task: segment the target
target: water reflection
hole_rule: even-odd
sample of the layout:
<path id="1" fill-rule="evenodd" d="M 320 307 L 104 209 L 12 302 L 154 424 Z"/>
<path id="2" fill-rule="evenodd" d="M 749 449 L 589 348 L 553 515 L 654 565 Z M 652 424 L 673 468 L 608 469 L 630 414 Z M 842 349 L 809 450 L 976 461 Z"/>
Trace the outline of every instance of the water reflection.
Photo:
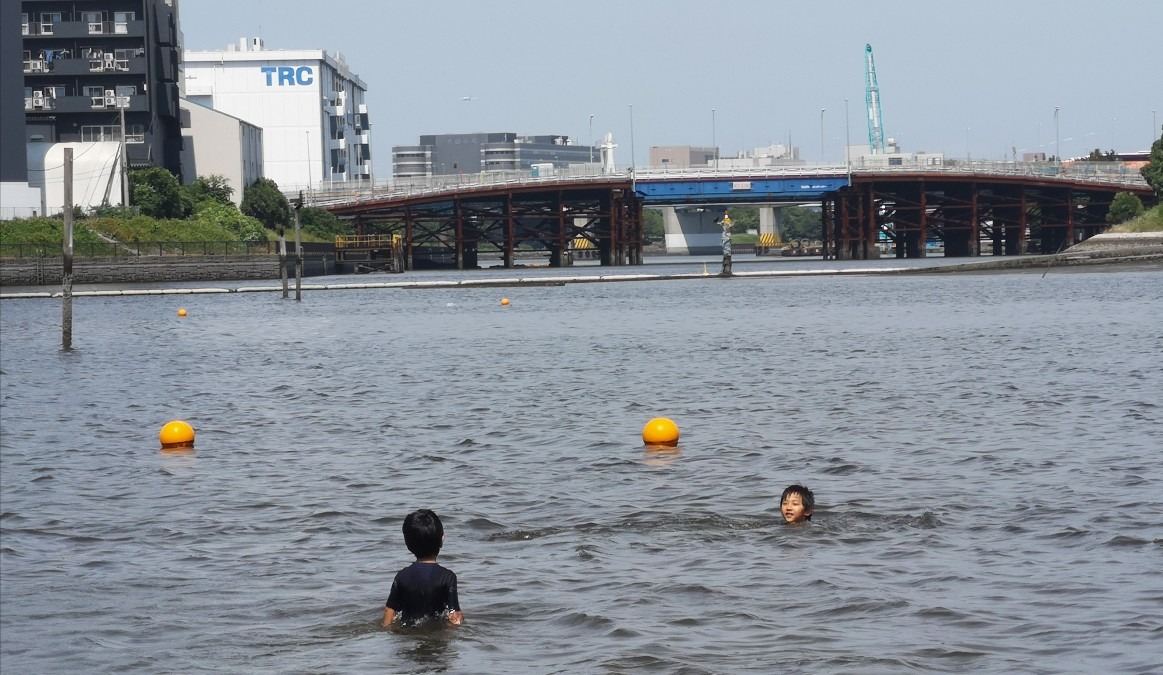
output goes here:
<path id="1" fill-rule="evenodd" d="M 643 463 L 648 466 L 655 468 L 667 468 L 683 455 L 681 446 L 654 445 L 648 444 L 644 446 L 644 456 Z"/>

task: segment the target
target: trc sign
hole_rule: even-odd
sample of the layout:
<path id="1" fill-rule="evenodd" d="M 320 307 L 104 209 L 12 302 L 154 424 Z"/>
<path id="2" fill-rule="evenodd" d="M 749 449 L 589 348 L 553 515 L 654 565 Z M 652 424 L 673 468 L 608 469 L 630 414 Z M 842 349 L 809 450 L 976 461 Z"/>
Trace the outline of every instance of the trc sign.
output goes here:
<path id="1" fill-rule="evenodd" d="M 265 76 L 266 86 L 304 86 L 313 84 L 313 69 L 308 66 L 291 67 L 285 66 L 276 67 L 272 66 L 266 66 L 259 69 Z"/>

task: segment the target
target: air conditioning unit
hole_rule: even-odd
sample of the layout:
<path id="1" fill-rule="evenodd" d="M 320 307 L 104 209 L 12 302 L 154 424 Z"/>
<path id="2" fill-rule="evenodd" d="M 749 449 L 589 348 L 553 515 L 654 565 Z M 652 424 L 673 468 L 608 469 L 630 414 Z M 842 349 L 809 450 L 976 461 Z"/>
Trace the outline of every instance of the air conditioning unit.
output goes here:
<path id="1" fill-rule="evenodd" d="M 115 90 L 104 90 L 104 102 L 107 107 L 111 107 L 116 106 L 117 100 L 116 94 Z"/>
<path id="2" fill-rule="evenodd" d="M 34 60 L 30 62 L 30 72 L 45 72 L 45 60 Z"/>
<path id="3" fill-rule="evenodd" d="M 32 104 L 33 108 L 43 108 L 44 104 L 44 97 L 43 92 L 36 91 L 32 93 Z"/>

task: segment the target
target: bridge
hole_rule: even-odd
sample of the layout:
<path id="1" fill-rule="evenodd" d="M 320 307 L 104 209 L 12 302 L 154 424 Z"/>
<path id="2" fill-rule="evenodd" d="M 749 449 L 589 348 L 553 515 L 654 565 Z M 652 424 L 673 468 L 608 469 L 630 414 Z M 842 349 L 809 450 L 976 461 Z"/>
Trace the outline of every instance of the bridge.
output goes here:
<path id="1" fill-rule="evenodd" d="M 779 231 L 773 214 L 776 206 L 811 203 L 822 205 L 824 258 L 868 259 L 887 247 L 898 257 L 924 257 L 927 242 L 943 242 L 946 256 L 1003 255 L 1055 252 L 1104 230 L 1110 203 L 1119 192 L 1130 192 L 1149 202 L 1154 194 L 1138 173 L 1114 162 L 1072 163 L 960 162 L 933 166 L 906 165 L 877 167 L 797 166 L 741 170 L 633 168 L 606 174 L 587 173 L 598 169 L 589 165 L 535 177 L 526 172 L 490 172 L 477 175 L 438 176 L 416 181 L 349 189 L 311 191 L 306 201 L 354 222 L 357 235 L 400 234 L 405 269 L 443 262 L 461 269 L 477 267 L 479 254 L 500 254 L 505 267 L 513 267 L 521 250 L 547 252 L 550 266 L 570 265 L 575 249 L 594 250 L 604 266 L 642 263 L 642 208 L 670 209 L 664 218 L 669 252 L 716 252 L 720 229 L 713 221 L 695 226 L 681 215 L 683 207 L 708 210 L 738 204 L 761 205 L 760 234 Z"/>

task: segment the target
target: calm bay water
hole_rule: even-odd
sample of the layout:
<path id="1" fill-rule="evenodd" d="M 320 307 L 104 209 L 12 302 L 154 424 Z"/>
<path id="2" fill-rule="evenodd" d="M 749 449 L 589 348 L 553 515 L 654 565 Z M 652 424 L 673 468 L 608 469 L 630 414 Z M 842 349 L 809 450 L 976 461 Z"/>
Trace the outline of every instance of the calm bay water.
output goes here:
<path id="1" fill-rule="evenodd" d="M 4 673 L 107 672 L 1046 672 L 1160 672 L 1163 665 L 1163 280 L 1159 271 L 706 280 L 491 289 L 310 292 L 297 304 L 274 293 L 76 299 L 73 353 L 60 353 L 60 300 L 4 300 L 0 307 L 0 667 Z M 399 530 L 403 515 L 419 506 L 435 509 L 448 534 L 441 561 L 459 574 L 465 627 L 416 633 L 383 631 L 377 623 L 393 574 L 410 561 Z M 819 502 L 812 524 L 791 528 L 778 521 L 775 499 L 791 481 L 812 486 Z M 640 428 L 653 416 L 671 416 L 683 432 L 678 450 L 658 453 L 641 446 Z M 180 455 L 158 451 L 157 432 L 170 419 L 187 419 L 197 430 L 197 451 Z"/>

